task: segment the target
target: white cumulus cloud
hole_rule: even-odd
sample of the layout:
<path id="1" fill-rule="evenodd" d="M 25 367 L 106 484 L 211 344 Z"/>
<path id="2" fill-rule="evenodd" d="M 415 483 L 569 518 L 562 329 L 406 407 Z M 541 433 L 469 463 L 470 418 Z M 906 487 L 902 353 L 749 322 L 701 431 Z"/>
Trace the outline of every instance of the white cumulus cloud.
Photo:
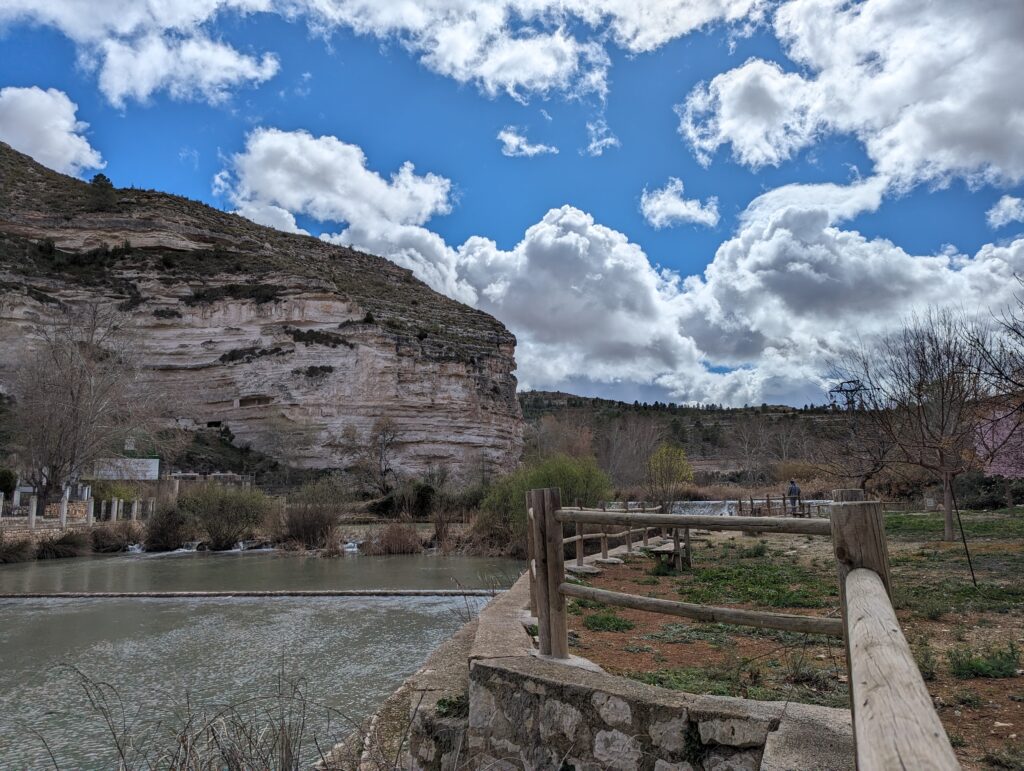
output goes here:
<path id="1" fill-rule="evenodd" d="M 987 223 L 993 228 L 1000 228 L 1014 222 L 1024 222 L 1024 199 L 1005 194 L 986 214 Z"/>
<path id="2" fill-rule="evenodd" d="M 99 152 L 91 146 L 84 133 L 89 125 L 77 119 L 77 106 L 64 92 L 52 88 L 45 90 L 34 86 L 29 88 L 7 87 L 0 89 L 0 139 L 44 165 L 64 173 L 79 175 L 85 170 L 103 168 L 105 164 Z"/>
<path id="3" fill-rule="evenodd" d="M 965 3 L 955 0 L 866 0 L 854 4 L 840 0 L 789 0 L 780 5 L 774 17 L 774 32 L 798 71 L 785 71 L 779 64 L 755 58 L 698 86 L 678 108 L 681 132 L 705 164 L 722 145 L 729 145 L 736 160 L 752 167 L 779 164 L 827 133 L 853 134 L 862 142 L 878 173 L 890 178 L 896 187 L 905 188 L 923 182 L 943 185 L 956 176 L 972 182 L 1015 182 L 1024 179 L 1024 143 L 1018 141 L 1024 126 L 1024 47 L 1020 44 L 1024 21 L 1024 4 L 1017 0 Z"/>
<path id="4" fill-rule="evenodd" d="M 647 222 L 656 228 L 670 227 L 682 223 L 691 223 L 713 227 L 718 224 L 719 215 L 716 197 L 711 197 L 704 203 L 697 199 L 685 199 L 684 194 L 684 184 L 679 178 L 670 178 L 667 186 L 652 191 L 644 190 L 641 199 L 641 211 Z"/>
<path id="5" fill-rule="evenodd" d="M 278 72 L 277 59 L 270 51 L 249 53 L 215 37 L 212 30 L 218 19 L 268 13 L 305 23 L 313 33 L 327 38 L 339 29 L 398 43 L 429 69 L 461 83 L 472 83 L 487 95 L 507 94 L 520 101 L 552 92 L 605 96 L 610 59 L 606 48 L 613 43 L 633 54 L 653 50 L 672 40 L 716 22 L 744 25 L 761 21 L 769 0 L 438 0 L 404 0 L 400 3 L 371 0 L 97 0 L 85 4 L 78 0 L 5 0 L 0 6 L 0 26 L 24 23 L 52 26 L 77 44 L 82 63 L 97 71 L 106 96 L 116 105 L 128 99 L 144 99 L 163 89 L 173 97 L 219 100 L 235 88 L 262 83 Z M 138 82 L 132 81 L 133 65 L 142 67 Z"/>
<path id="6" fill-rule="evenodd" d="M 506 126 L 498 133 L 497 138 L 502 144 L 501 153 L 509 157 L 532 157 L 544 154 L 557 154 L 559 151 L 557 147 L 538 143 L 531 144 L 521 130 L 514 126 Z"/>
<path id="7" fill-rule="evenodd" d="M 482 235 L 451 245 L 427 227 L 429 218 L 451 208 L 450 182 L 433 174 L 418 175 L 408 163 L 388 179 L 369 168 L 361 149 L 334 138 L 260 128 L 215 182 L 244 213 L 284 229 L 294 229 L 294 215 L 301 214 L 339 227 L 324 239 L 383 255 L 408 268 L 435 289 L 496 315 L 516 334 L 520 382 L 527 387 L 558 387 L 581 381 L 655 385 L 680 400 L 704 400 L 730 404 L 821 401 L 825 361 L 856 334 L 878 334 L 915 309 L 952 304 L 994 312 L 1013 299 L 1016 275 L 1024 271 L 1024 237 L 1002 247 L 988 243 L 971 256 L 950 250 L 937 254 L 912 254 L 886 239 L 867 237 L 840 224 L 877 207 L 890 181 L 881 175 L 849 184 L 787 185 L 767 192 L 749 203 L 734 234 L 721 244 L 704 273 L 688 277 L 655 267 L 638 244 L 574 206 L 553 207 L 508 250 Z"/>

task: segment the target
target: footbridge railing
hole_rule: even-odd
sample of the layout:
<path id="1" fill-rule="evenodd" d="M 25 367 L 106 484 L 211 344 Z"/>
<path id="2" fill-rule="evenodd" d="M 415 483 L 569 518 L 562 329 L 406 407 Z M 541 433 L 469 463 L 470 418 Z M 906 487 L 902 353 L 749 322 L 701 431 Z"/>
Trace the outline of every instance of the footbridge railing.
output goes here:
<path id="1" fill-rule="evenodd" d="M 836 490 L 827 518 L 759 517 L 669 514 L 660 512 L 617 511 L 562 507 L 560 489 L 531 490 L 527 496 L 529 568 L 533 606 L 538 617 L 540 654 L 561 660 L 569 657 L 566 598 L 578 598 L 603 602 L 608 605 L 676 616 L 698 621 L 829 635 L 844 638 L 858 769 L 925 768 L 940 770 L 960 768 L 893 609 L 888 556 L 881 503 L 864 501 L 861 490 Z M 585 541 L 601 538 L 603 555 L 607 557 L 608 527 L 623 527 L 628 540 L 638 531 L 646 542 L 649 530 L 659 528 L 672 530 L 674 552 L 680 551 L 679 532 L 694 529 L 831 537 L 836 561 L 842 618 L 797 615 L 666 600 L 584 586 L 566 580 L 565 544 L 576 543 L 576 560 L 582 564 Z M 583 525 L 601 525 L 605 533 L 584 534 Z M 574 523 L 577 535 L 565 539 L 563 526 Z"/>

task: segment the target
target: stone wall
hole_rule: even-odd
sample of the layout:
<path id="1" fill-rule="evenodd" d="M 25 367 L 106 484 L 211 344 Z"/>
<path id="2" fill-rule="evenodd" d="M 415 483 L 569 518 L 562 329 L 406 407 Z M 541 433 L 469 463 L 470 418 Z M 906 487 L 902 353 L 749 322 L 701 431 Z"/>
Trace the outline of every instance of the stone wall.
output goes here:
<path id="1" fill-rule="evenodd" d="M 853 743 L 848 711 L 787 702 L 764 702 L 670 691 L 606 673 L 585 660 L 556 661 L 538 656 L 527 631 L 528 582 L 525 575 L 507 592 L 489 604 L 480 615 L 469 655 L 469 672 L 447 671 L 429 687 L 424 685 L 412 699 L 410 742 L 411 768 L 436 770 L 457 768 L 520 769 L 627 769 L 631 771 L 773 771 L 853 769 Z M 435 706 L 442 697 L 450 703 L 462 693 L 468 707 L 467 714 L 457 717 L 436 714 Z"/>
<path id="2" fill-rule="evenodd" d="M 470 674 L 469 748 L 480 753 L 478 766 L 497 768 L 544 768 L 605 769 L 678 771 L 741 769 L 758 770 L 769 732 L 778 728 L 785 704 L 686 694 L 652 687 L 603 673 L 583 670 L 544 660 L 522 658 L 475 663 Z"/>

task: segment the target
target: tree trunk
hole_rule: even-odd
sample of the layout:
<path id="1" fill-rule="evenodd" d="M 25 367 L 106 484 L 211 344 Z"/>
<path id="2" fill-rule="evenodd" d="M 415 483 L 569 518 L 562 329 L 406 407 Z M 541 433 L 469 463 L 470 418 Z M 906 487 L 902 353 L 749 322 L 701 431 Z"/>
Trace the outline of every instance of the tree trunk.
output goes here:
<path id="1" fill-rule="evenodd" d="M 944 535 L 943 540 L 948 541 L 952 541 L 955 539 L 953 522 L 953 504 L 952 475 L 948 473 L 944 473 L 943 478 L 944 502 Z"/>

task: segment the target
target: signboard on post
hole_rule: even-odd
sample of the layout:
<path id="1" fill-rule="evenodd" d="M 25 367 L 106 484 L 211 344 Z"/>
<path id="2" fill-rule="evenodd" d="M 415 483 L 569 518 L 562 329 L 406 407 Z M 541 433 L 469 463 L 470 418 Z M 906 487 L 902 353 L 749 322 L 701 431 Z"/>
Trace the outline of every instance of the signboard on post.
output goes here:
<path id="1" fill-rule="evenodd" d="M 92 478 L 99 480 L 153 481 L 159 480 L 159 472 L 160 460 L 156 458 L 110 458 L 97 461 L 94 465 Z"/>

